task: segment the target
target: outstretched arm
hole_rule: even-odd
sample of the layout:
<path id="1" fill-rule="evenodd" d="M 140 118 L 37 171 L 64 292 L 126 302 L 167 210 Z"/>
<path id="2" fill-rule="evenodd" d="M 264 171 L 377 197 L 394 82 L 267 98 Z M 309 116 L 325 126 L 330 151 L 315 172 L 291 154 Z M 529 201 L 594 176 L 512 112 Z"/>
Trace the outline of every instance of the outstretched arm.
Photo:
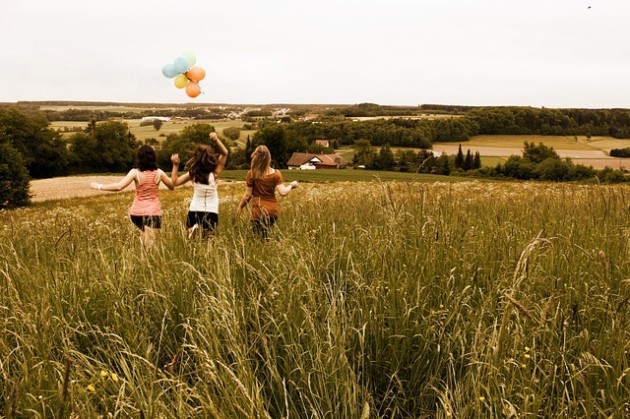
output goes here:
<path id="1" fill-rule="evenodd" d="M 276 186 L 276 190 L 281 196 L 285 196 L 289 194 L 293 189 L 297 188 L 298 184 L 298 182 L 297 181 L 293 181 L 287 186 L 283 184 L 280 184 Z"/>
<path id="2" fill-rule="evenodd" d="M 209 134 L 210 138 L 218 148 L 220 153 L 219 157 L 215 171 L 215 177 L 218 177 L 224 168 L 226 161 L 227 161 L 228 151 L 227 149 L 218 136 L 215 132 Z"/>
<path id="3" fill-rule="evenodd" d="M 95 182 L 91 182 L 90 187 L 93 189 L 108 191 L 120 191 L 124 189 L 128 186 L 133 182 L 137 175 L 137 169 L 131 169 L 125 177 L 116 183 L 107 184 L 103 184 Z"/>

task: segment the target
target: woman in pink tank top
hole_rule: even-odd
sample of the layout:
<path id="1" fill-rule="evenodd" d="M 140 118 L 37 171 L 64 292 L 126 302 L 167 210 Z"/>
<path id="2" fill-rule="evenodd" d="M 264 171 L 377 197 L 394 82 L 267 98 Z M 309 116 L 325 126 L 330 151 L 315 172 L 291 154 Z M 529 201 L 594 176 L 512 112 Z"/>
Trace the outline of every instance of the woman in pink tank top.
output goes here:
<path id="1" fill-rule="evenodd" d="M 157 166 L 157 157 L 153 148 L 147 145 L 142 145 L 137 149 L 135 167 L 131 169 L 126 176 L 117 183 L 107 184 L 91 183 L 90 187 L 97 190 L 118 191 L 123 190 L 133 182 L 135 183 L 135 197 L 129 212 L 131 220 L 141 231 L 141 241 L 147 247 L 151 247 L 154 243 L 157 230 L 161 229 L 162 219 L 161 205 L 158 196 L 158 191 L 160 182 L 164 183 L 170 190 L 174 190 L 174 185 L 170 178 Z M 175 156 L 171 156 L 172 161 Z M 174 166 L 173 171 L 177 169 Z"/>

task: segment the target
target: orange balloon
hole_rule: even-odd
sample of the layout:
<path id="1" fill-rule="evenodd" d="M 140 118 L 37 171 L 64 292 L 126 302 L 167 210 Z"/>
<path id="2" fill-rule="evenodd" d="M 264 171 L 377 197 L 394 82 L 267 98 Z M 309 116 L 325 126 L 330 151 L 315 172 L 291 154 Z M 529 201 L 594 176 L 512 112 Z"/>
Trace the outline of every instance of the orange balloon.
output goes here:
<path id="1" fill-rule="evenodd" d="M 194 81 L 201 81 L 205 76 L 205 71 L 203 68 L 199 67 L 193 67 L 186 72 L 186 77 L 191 80 Z"/>
<path id="2" fill-rule="evenodd" d="M 189 97 L 194 98 L 198 96 L 201 92 L 201 90 L 197 82 L 193 81 L 192 81 L 187 85 L 186 86 L 186 92 Z"/>

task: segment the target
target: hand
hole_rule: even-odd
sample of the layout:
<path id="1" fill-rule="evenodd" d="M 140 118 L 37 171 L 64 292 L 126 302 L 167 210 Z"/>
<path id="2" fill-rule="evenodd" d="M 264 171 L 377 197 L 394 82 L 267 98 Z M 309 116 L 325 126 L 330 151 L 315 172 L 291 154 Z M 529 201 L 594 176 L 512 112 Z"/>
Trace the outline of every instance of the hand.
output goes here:
<path id="1" fill-rule="evenodd" d="M 291 189 L 296 189 L 298 186 L 298 182 L 296 181 L 292 181 L 290 184 L 290 186 L 293 188 Z"/>
<path id="2" fill-rule="evenodd" d="M 218 134 L 217 136 L 216 132 L 210 132 L 209 135 L 209 137 L 212 141 L 217 142 L 218 140 Z"/>
<path id="3" fill-rule="evenodd" d="M 99 183 L 95 182 L 91 182 L 90 184 L 90 188 L 93 189 L 94 189 L 98 190 L 99 188 Z"/>
<path id="4" fill-rule="evenodd" d="M 178 154 L 176 153 L 171 155 L 171 161 L 173 165 L 178 165 L 182 162 L 181 161 Z"/>

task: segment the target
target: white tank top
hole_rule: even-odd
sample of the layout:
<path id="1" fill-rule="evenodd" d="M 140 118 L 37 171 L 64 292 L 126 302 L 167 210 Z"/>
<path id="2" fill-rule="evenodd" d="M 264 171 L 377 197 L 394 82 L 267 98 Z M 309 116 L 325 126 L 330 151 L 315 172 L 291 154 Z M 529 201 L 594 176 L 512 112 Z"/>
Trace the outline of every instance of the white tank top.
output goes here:
<path id="1" fill-rule="evenodd" d="M 194 194 L 190 204 L 189 211 L 209 212 L 218 214 L 219 201 L 216 181 L 213 173 L 210 173 L 209 178 L 209 185 L 193 182 Z"/>

